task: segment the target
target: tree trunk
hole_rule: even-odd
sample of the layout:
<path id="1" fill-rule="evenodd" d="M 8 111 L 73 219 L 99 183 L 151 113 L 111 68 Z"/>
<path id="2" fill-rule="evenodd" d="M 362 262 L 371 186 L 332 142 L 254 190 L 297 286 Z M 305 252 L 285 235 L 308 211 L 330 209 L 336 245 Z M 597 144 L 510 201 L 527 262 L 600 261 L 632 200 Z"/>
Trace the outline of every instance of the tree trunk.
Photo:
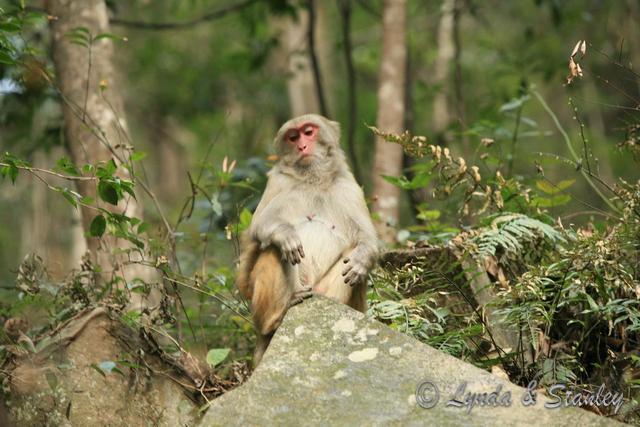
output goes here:
<path id="1" fill-rule="evenodd" d="M 437 57 L 434 65 L 433 84 L 438 90 L 434 98 L 432 120 L 432 134 L 440 141 L 446 141 L 444 133 L 448 127 L 451 121 L 449 98 L 446 82 L 451 75 L 451 64 L 455 54 L 453 31 L 454 31 L 454 18 L 455 0 L 445 0 L 442 4 L 437 36 Z"/>
<path id="2" fill-rule="evenodd" d="M 463 152 L 466 157 L 471 154 L 469 139 L 466 130 L 466 110 L 463 91 L 463 82 L 461 58 L 462 54 L 461 35 L 461 18 L 464 5 L 461 0 L 454 0 L 453 25 L 453 38 L 454 52 L 453 59 L 455 71 L 454 86 L 455 97 L 456 103 L 456 107 L 462 140 Z"/>
<path id="3" fill-rule="evenodd" d="M 71 1 L 67 0 L 49 0 L 49 14 L 55 17 L 51 22 L 52 50 L 58 86 L 63 97 L 63 110 L 66 136 L 73 161 L 78 165 L 89 163 L 94 164 L 112 159 L 120 166 L 116 156 L 127 162 L 131 144 L 123 109 L 123 102 L 112 61 L 113 51 L 113 41 L 107 37 L 93 42 L 87 47 L 72 43 L 69 32 L 80 27 L 87 28 L 90 38 L 109 32 L 109 24 L 107 10 L 104 0 Z M 87 246 L 104 273 L 116 268 L 122 260 L 109 254 L 109 250 L 131 246 L 127 241 L 102 236 L 102 238 L 87 237 Z M 142 208 L 135 199 L 127 196 L 115 210 L 131 217 L 142 218 Z M 145 279 L 151 276 L 149 270 L 133 263 L 133 267 L 120 270 L 128 281 L 136 277 Z M 96 183 L 92 181 L 78 181 L 77 185 L 79 192 L 98 201 Z M 97 212 L 82 208 L 82 223 L 85 233 Z M 127 172 L 122 172 L 122 178 L 130 178 Z"/>
<path id="4" fill-rule="evenodd" d="M 28 254 L 34 253 L 42 257 L 50 275 L 55 280 L 62 280 L 72 268 L 79 268 L 82 257 L 86 252 L 86 243 L 82 229 L 80 212 L 71 206 L 57 194 L 52 192 L 37 179 L 33 176 L 28 177 L 30 184 L 24 191 L 30 197 L 30 205 L 21 224 L 21 242 L 20 255 L 21 259 Z M 34 153 L 32 163 L 34 167 L 45 169 L 51 165 L 54 159 L 62 156 L 63 150 L 58 147 L 48 154 L 43 148 Z M 54 177 L 47 179 L 51 185 L 62 186 L 69 185 L 64 180 Z"/>
<path id="5" fill-rule="evenodd" d="M 407 49 L 406 42 L 406 0 L 385 0 L 383 14 L 383 43 L 379 77 L 377 125 L 383 132 L 401 133 L 403 131 L 405 108 L 405 73 Z M 379 235 L 385 242 L 392 243 L 395 239 L 395 227 L 399 218 L 399 209 L 400 189 L 384 180 L 382 175 L 399 176 L 402 171 L 402 147 L 397 144 L 386 143 L 382 138 L 377 137 L 375 143 L 374 166 L 374 175 L 373 179 L 375 200 L 374 209 L 380 216 L 380 220 L 377 225 Z"/>
<path id="6" fill-rule="evenodd" d="M 274 19 L 273 24 L 280 33 L 280 48 L 275 59 L 275 66 L 288 74 L 287 86 L 291 115 L 296 116 L 308 113 L 319 113 L 319 104 L 315 89 L 310 59 L 306 52 L 307 46 L 307 31 L 309 18 L 308 9 L 299 9 L 297 19 L 288 18 L 280 19 Z"/>

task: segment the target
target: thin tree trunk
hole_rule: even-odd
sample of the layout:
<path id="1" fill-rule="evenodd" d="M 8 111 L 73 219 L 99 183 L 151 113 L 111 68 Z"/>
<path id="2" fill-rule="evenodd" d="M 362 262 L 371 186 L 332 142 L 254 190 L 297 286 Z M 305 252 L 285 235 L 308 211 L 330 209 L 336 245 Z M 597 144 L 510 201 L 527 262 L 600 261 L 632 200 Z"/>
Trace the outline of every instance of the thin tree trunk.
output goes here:
<path id="1" fill-rule="evenodd" d="M 347 150 L 354 174 L 359 183 L 363 181 L 355 145 L 355 128 L 358 114 L 357 110 L 356 75 L 352 54 L 351 27 L 351 15 L 352 11 L 351 4 L 351 0 L 338 0 L 338 4 L 340 11 L 342 25 L 343 49 L 347 74 L 348 110 L 347 133 L 347 141 L 346 139 Z"/>
<path id="2" fill-rule="evenodd" d="M 287 86 L 291 115 L 296 116 L 309 113 L 320 113 L 320 107 L 316 90 L 310 57 L 307 52 L 309 17 L 308 8 L 299 8 L 296 18 L 273 19 L 273 24 L 280 32 L 280 49 L 276 54 L 275 67 L 282 70 L 288 74 Z"/>
<path id="3" fill-rule="evenodd" d="M 321 69 L 316 50 L 316 43 L 315 36 L 316 32 L 317 12 L 315 0 L 307 0 L 308 13 L 307 44 L 307 48 L 311 64 L 315 88 L 319 106 L 320 112 L 323 116 L 329 116 L 327 104 L 325 99 L 323 82 Z"/>
<path id="4" fill-rule="evenodd" d="M 48 213 L 47 204 L 47 187 L 40 184 L 35 177 L 29 177 L 30 183 L 28 194 L 29 194 L 30 204 L 28 212 L 23 219 L 21 226 L 21 257 L 34 252 L 45 259 L 43 260 L 48 260 L 49 244 L 49 229 L 47 226 Z M 49 167 L 45 160 L 47 155 L 41 150 L 33 154 L 32 163 L 34 167 L 43 168 Z"/>
<path id="5" fill-rule="evenodd" d="M 63 111 L 66 136 L 72 159 L 78 165 L 89 163 L 94 164 L 112 159 L 119 163 L 117 157 L 126 162 L 129 155 L 127 148 L 131 144 L 123 109 L 123 103 L 112 60 L 114 47 L 112 40 L 105 38 L 92 42 L 89 48 L 71 42 L 68 32 L 81 27 L 87 28 L 91 38 L 110 32 L 107 10 L 104 0 L 71 1 L 67 0 L 49 0 L 49 14 L 55 17 L 51 22 L 52 48 L 57 81 L 63 100 Z M 135 277 L 146 279 L 151 276 L 149 270 L 139 265 L 123 268 L 121 257 L 108 253 L 114 249 L 132 246 L 129 242 L 104 236 L 100 238 L 87 237 L 87 245 L 98 265 L 107 273 L 118 267 L 128 282 Z M 142 208 L 135 199 L 127 196 L 115 210 L 132 217 L 142 218 Z M 96 183 L 91 181 L 79 181 L 77 185 L 80 194 L 98 200 Z M 97 212 L 82 208 L 82 222 L 85 234 Z M 130 178 L 128 172 L 122 172 L 121 177 Z"/>
<path id="6" fill-rule="evenodd" d="M 461 37 L 460 33 L 461 29 L 460 21 L 462 12 L 461 0 L 455 0 L 455 4 L 453 16 L 453 30 L 454 58 L 455 74 L 454 85 L 456 102 L 456 106 L 462 139 L 463 149 L 466 155 L 470 153 L 468 137 L 465 132 L 466 130 L 466 118 L 465 105 L 463 91 L 462 71 L 461 58 L 462 52 Z"/>
<path id="7" fill-rule="evenodd" d="M 432 132 L 438 140 L 443 142 L 447 139 L 444 134 L 451 122 L 451 118 L 449 100 L 449 96 L 446 84 L 450 76 L 451 64 L 455 54 L 454 39 L 454 13 L 456 0 L 444 0 L 442 4 L 437 36 L 437 57 L 434 65 L 433 84 L 437 89 L 433 104 L 432 125 Z"/>
<path id="8" fill-rule="evenodd" d="M 414 63 L 420 63 L 418 58 L 414 58 L 414 53 L 409 47 L 406 55 L 405 84 L 405 107 L 404 128 L 413 134 L 414 133 L 415 113 L 413 92 L 412 90 L 415 77 L 415 70 Z M 428 196 L 428 192 L 426 188 L 419 188 L 408 191 L 408 200 L 414 217 L 418 212 L 418 206 L 426 200 Z M 403 169 L 407 171 L 406 175 L 408 179 L 413 179 L 415 175 L 412 169 L 420 160 L 403 153 Z"/>
<path id="9" fill-rule="evenodd" d="M 41 256 L 51 277 L 55 280 L 60 280 L 66 276 L 71 269 L 79 267 L 82 257 L 86 252 L 86 241 L 83 234 L 80 211 L 72 207 L 57 194 L 50 191 L 39 181 L 33 177 L 29 177 L 30 185 L 25 193 L 29 194 L 30 206 L 21 224 L 21 240 L 20 257 L 33 253 Z M 37 168 L 46 169 L 50 167 L 54 159 L 61 157 L 63 150 L 57 146 L 51 153 L 41 149 L 34 153 L 32 160 L 32 165 Z M 49 179 L 49 184 L 57 186 L 65 186 L 69 183 L 54 177 Z"/>
<path id="10" fill-rule="evenodd" d="M 385 132 L 402 133 L 404 124 L 405 98 L 406 58 L 407 54 L 406 37 L 406 0 L 385 0 L 383 12 L 383 30 L 382 53 L 379 78 L 377 122 L 378 128 Z M 382 175 L 399 176 L 402 171 L 402 161 L 403 151 L 400 145 L 388 143 L 377 136 L 375 144 L 374 165 L 374 175 L 373 179 L 375 200 L 374 209 L 380 216 L 380 220 L 377 224 L 379 236 L 387 243 L 392 243 L 395 239 L 395 227 L 399 218 L 399 209 L 400 189 L 384 180 Z"/>

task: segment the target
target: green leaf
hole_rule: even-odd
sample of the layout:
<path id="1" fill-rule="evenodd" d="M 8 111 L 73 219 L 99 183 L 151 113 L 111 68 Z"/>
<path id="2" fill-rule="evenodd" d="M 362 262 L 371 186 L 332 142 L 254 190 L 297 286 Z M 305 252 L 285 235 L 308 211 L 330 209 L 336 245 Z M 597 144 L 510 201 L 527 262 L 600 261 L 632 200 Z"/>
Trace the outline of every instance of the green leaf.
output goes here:
<path id="1" fill-rule="evenodd" d="M 124 191 L 130 195 L 131 195 L 134 200 L 137 200 L 135 194 L 132 183 L 127 181 L 121 181 L 121 187 Z"/>
<path id="2" fill-rule="evenodd" d="M 77 209 L 77 200 L 73 193 L 68 188 L 64 188 L 56 187 L 67 201 L 73 206 Z"/>
<path id="3" fill-rule="evenodd" d="M 426 221 L 430 221 L 436 220 L 440 217 L 441 213 L 439 210 L 421 210 L 416 217 L 420 220 Z"/>
<path id="4" fill-rule="evenodd" d="M 563 180 L 556 184 L 552 184 L 546 181 L 536 181 L 536 187 L 545 193 L 551 195 L 556 194 L 570 187 L 576 182 L 573 178 L 568 180 Z"/>
<path id="5" fill-rule="evenodd" d="M 2 169 L 0 169 L 0 174 L 4 177 L 9 176 L 13 184 L 15 184 L 16 179 L 18 175 L 19 171 L 13 160 L 7 160 L 5 161 L 9 164 L 6 166 L 2 167 Z"/>
<path id="6" fill-rule="evenodd" d="M 98 214 L 92 221 L 90 225 L 90 235 L 94 237 L 101 237 L 104 233 L 106 229 L 106 219 L 102 214 Z"/>
<path id="7" fill-rule="evenodd" d="M 514 99 L 505 104 L 502 105 L 499 110 L 501 112 L 506 112 L 515 110 L 520 108 L 530 99 L 530 95 L 524 95 L 524 96 L 517 98 Z"/>
<path id="8" fill-rule="evenodd" d="M 106 166 L 105 166 L 108 173 L 112 175 L 117 169 L 116 163 L 115 163 L 114 159 L 110 159 L 106 164 Z"/>
<path id="9" fill-rule="evenodd" d="M 113 205 L 117 205 L 118 201 L 118 194 L 117 190 L 113 184 L 109 182 L 101 180 L 98 185 L 98 191 L 100 198 L 104 201 Z"/>
<path id="10" fill-rule="evenodd" d="M 564 190 L 570 187 L 575 183 L 575 179 L 570 179 L 568 180 L 563 180 L 556 184 L 556 187 L 560 190 Z"/>
<path id="11" fill-rule="evenodd" d="M 73 176 L 79 176 L 80 174 L 76 166 L 72 163 L 70 159 L 66 157 L 61 157 L 56 163 L 57 166 L 60 170 L 65 172 Z"/>
<path id="12" fill-rule="evenodd" d="M 150 226 L 149 223 L 143 222 L 142 222 L 138 225 L 137 230 L 138 234 L 141 234 L 148 230 Z"/>
<path id="13" fill-rule="evenodd" d="M 113 177 L 113 173 L 116 171 L 117 167 L 113 159 L 111 159 L 107 162 L 105 162 L 99 166 L 97 168 L 96 176 L 102 179 L 111 178 Z"/>
<path id="14" fill-rule="evenodd" d="M 2 31 L 10 33 L 16 33 L 21 31 L 21 27 L 19 24 L 12 22 L 0 22 L 0 31 Z"/>
<path id="15" fill-rule="evenodd" d="M 397 177 L 382 175 L 383 179 L 392 184 L 406 190 L 411 190 L 421 188 L 427 186 L 431 178 L 430 174 L 424 173 L 419 173 L 410 181 L 404 176 Z"/>
<path id="16" fill-rule="evenodd" d="M 599 311 L 599 307 L 598 305 L 592 297 L 588 294 L 586 294 L 586 297 L 589 304 L 591 310 L 595 312 Z"/>
<path id="17" fill-rule="evenodd" d="M 71 31 L 71 32 L 81 34 L 85 34 L 88 36 L 90 33 L 89 29 L 87 27 L 81 26 L 77 26 L 79 27 L 74 27 Z"/>
<path id="18" fill-rule="evenodd" d="M 422 188 L 426 187 L 429 183 L 431 179 L 431 175 L 427 173 L 417 173 L 411 181 L 411 185 L 412 189 Z"/>
<path id="19" fill-rule="evenodd" d="M 561 206 L 567 204 L 571 200 L 571 196 L 559 194 L 550 198 L 540 197 L 533 197 L 532 204 L 537 207 L 547 208 Z"/>
<path id="20" fill-rule="evenodd" d="M 131 154 L 130 159 L 132 162 L 136 162 L 141 160 L 144 159 L 147 155 L 147 153 L 143 151 L 135 151 Z"/>
<path id="21" fill-rule="evenodd" d="M 9 65 L 13 65 L 16 63 L 15 62 L 11 57 L 8 52 L 0 50 L 0 63 L 6 64 Z"/>
<path id="22" fill-rule="evenodd" d="M 542 191 L 543 193 L 550 194 L 554 194 L 559 191 L 554 187 L 554 186 L 549 183 L 545 181 L 538 180 L 537 182 L 536 180 L 536 187 Z"/>
<path id="23" fill-rule="evenodd" d="M 109 33 L 102 33 L 98 35 L 92 40 L 97 41 L 103 39 L 110 39 L 118 41 L 126 41 L 128 40 L 124 37 Z"/>
<path id="24" fill-rule="evenodd" d="M 248 209 L 244 208 L 240 214 L 239 219 L 240 224 L 243 229 L 245 229 L 249 227 L 252 219 L 252 214 Z"/>
<path id="25" fill-rule="evenodd" d="M 206 358 L 207 363 L 211 366 L 214 367 L 218 365 L 224 361 L 230 353 L 230 348 L 215 348 L 217 349 L 212 349 L 208 351 Z"/>

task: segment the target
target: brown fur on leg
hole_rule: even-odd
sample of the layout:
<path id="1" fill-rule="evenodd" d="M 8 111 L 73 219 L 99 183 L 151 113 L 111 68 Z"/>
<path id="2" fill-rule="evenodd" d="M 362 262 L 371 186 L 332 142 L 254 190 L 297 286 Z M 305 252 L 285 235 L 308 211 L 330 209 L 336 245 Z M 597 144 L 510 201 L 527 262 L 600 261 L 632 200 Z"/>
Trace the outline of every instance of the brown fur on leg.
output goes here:
<path id="1" fill-rule="evenodd" d="M 259 243 L 252 240 L 245 234 L 241 238 L 241 254 L 237 271 L 236 284 L 242 296 L 248 300 L 252 299 L 254 286 L 250 276 L 250 273 L 253 269 L 260 254 Z"/>
<path id="2" fill-rule="evenodd" d="M 256 367 L 260 362 L 273 336 L 273 333 L 268 335 L 263 335 L 258 332 L 256 342 L 256 346 L 253 357 L 253 366 Z"/>
<path id="3" fill-rule="evenodd" d="M 280 255 L 277 249 L 271 247 L 261 252 L 250 275 L 250 281 L 253 285 L 253 290 L 251 302 L 251 308 L 256 329 L 259 334 L 264 336 L 272 334 L 280 324 L 289 305 L 293 292 L 287 281 L 286 275 L 280 259 Z"/>

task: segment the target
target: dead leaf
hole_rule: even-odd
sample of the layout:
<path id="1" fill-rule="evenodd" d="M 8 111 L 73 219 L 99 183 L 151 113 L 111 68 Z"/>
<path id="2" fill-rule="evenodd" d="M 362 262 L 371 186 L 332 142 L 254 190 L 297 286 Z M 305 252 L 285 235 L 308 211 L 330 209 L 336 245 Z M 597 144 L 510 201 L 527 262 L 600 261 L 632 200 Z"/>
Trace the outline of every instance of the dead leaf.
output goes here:
<path id="1" fill-rule="evenodd" d="M 491 373 L 496 376 L 504 380 L 509 381 L 509 379 L 508 375 L 505 370 L 501 367 L 497 365 L 494 365 L 491 369 Z"/>
<path id="2" fill-rule="evenodd" d="M 491 146 L 495 142 L 494 139 L 486 137 L 484 138 L 482 138 L 481 141 L 480 141 L 483 146 L 487 147 Z"/>
<path id="3" fill-rule="evenodd" d="M 582 77 L 583 73 L 582 69 L 580 65 L 577 61 L 576 57 L 579 53 L 581 54 L 579 59 L 583 58 L 586 52 L 586 40 L 580 40 L 575 45 L 570 56 L 568 65 L 569 69 L 569 74 L 567 77 L 567 84 L 571 84 L 573 80 L 577 77 Z"/>

